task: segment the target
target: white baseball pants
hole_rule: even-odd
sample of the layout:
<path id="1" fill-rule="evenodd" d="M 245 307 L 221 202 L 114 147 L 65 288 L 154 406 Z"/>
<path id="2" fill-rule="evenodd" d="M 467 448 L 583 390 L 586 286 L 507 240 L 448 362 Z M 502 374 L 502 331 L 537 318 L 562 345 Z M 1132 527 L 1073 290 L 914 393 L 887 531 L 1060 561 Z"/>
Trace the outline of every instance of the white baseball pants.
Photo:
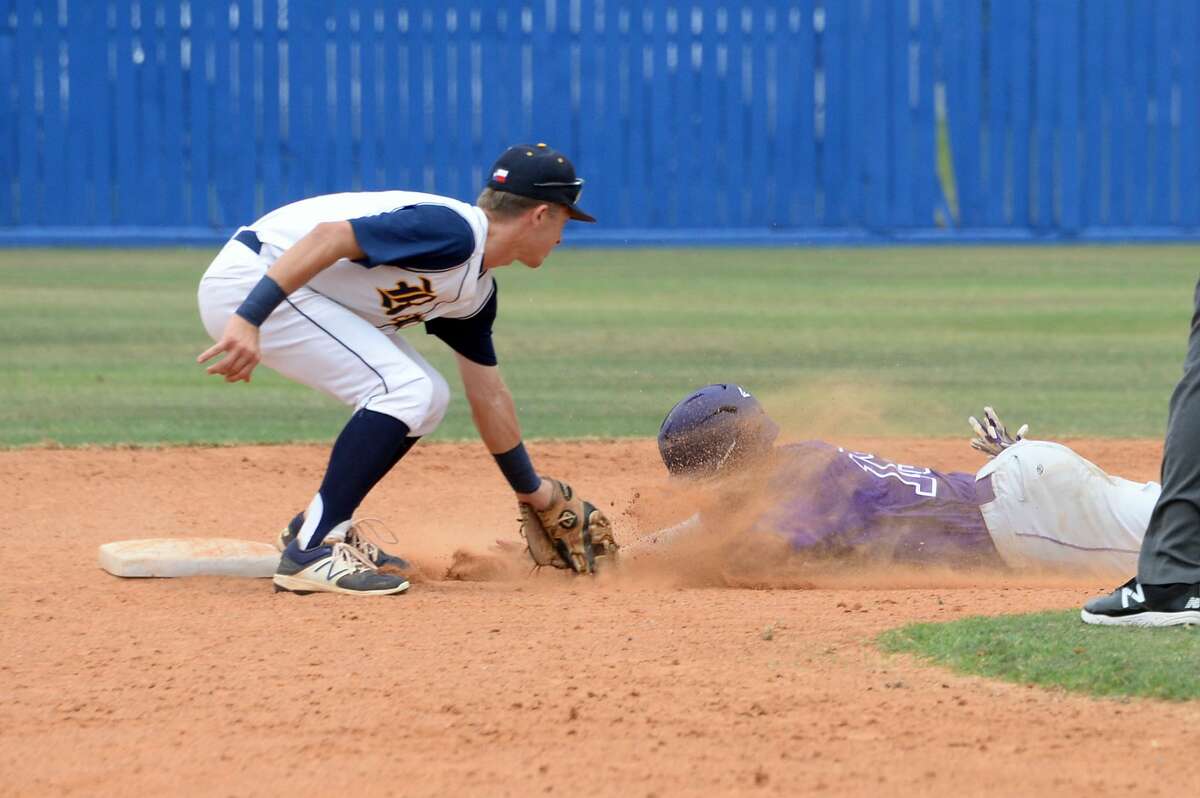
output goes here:
<path id="1" fill-rule="evenodd" d="M 1139 548 L 1161 488 L 1155 482 L 1139 483 L 1111 476 L 1064 445 L 1052 442 L 1028 440 L 1013 445 L 987 463 L 977 474 L 977 479 L 990 478 L 995 499 L 979 507 L 1001 558 L 1012 567 L 1024 570 L 1044 570 L 1125 578 L 1136 572 Z"/>
<path id="2" fill-rule="evenodd" d="M 271 315 L 261 327 L 262 363 L 288 378 L 321 391 L 356 409 L 368 409 L 391 416 L 407 424 L 411 436 L 420 437 L 434 430 L 444 415 L 449 399 L 449 388 L 444 378 L 401 337 L 385 334 L 356 313 L 304 286 L 292 294 Z M 280 252 L 267 245 L 260 254 L 233 240 L 219 252 L 202 279 L 197 295 L 203 324 L 214 341 L 219 339 L 229 319 Z"/>

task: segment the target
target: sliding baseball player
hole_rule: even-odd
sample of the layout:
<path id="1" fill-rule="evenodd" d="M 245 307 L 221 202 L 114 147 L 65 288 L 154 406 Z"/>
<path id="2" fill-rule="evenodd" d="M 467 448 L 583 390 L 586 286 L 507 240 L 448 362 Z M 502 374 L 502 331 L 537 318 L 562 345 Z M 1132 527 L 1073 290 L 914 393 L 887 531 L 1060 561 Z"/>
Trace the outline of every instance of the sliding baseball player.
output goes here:
<path id="1" fill-rule="evenodd" d="M 1110 475 L 1060 443 L 1025 439 L 1026 426 L 1012 436 L 989 407 L 982 422 L 970 418 L 975 434 L 972 445 L 992 457 L 977 473 L 948 472 L 892 462 L 871 454 L 816 441 L 775 446 L 778 428 L 750 393 L 734 383 L 702 387 L 678 403 L 663 422 L 657 439 L 662 459 L 672 476 L 721 481 L 721 489 L 756 499 L 739 507 L 767 505 L 748 525 L 751 529 L 785 536 L 797 552 L 826 557 L 863 556 L 900 562 L 1113 575 L 1124 574 L 1136 566 L 1140 543 L 1160 490 L 1158 483 L 1138 483 Z M 697 514 L 684 523 L 624 548 L 625 557 L 638 558 L 701 533 L 707 519 Z"/>

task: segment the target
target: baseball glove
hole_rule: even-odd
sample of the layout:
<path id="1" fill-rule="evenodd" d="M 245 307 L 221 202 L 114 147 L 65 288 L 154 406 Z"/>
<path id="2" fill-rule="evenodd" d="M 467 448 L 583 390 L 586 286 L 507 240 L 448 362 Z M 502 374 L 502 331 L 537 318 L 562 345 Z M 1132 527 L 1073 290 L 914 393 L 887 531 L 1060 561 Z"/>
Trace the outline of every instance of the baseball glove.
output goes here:
<path id="1" fill-rule="evenodd" d="M 526 542 L 528 551 L 537 566 L 550 566 L 571 570 L 577 573 L 595 573 L 598 559 L 607 558 L 614 562 L 619 548 L 613 537 L 610 521 L 594 505 L 578 497 L 569 485 L 553 478 L 545 478 L 554 488 L 552 504 L 540 512 L 527 503 L 519 503 L 521 527 L 520 531 Z"/>
<path id="2" fill-rule="evenodd" d="M 969 417 L 969 422 L 975 434 L 971 441 L 972 447 L 991 456 L 999 455 L 1003 450 L 1023 440 L 1028 428 L 1027 424 L 1021 426 L 1015 436 L 1011 436 L 992 407 L 984 407 L 984 422 L 982 423 L 973 416 Z"/>

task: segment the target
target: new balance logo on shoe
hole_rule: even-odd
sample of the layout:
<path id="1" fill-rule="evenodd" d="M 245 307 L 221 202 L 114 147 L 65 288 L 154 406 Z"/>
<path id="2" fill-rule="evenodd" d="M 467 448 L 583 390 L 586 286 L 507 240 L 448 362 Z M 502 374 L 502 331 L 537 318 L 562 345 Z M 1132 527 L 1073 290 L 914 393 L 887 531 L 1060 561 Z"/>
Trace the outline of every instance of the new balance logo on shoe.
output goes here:
<path id="1" fill-rule="evenodd" d="M 313 571 L 314 574 L 319 574 L 323 569 L 326 573 L 323 576 L 326 581 L 334 581 L 345 574 L 353 570 L 348 567 L 344 567 L 334 572 L 335 562 L 335 558 L 331 556 L 327 560 L 316 567 Z"/>
<path id="2" fill-rule="evenodd" d="M 1185 606 L 1186 610 L 1200 609 L 1200 597 L 1190 597 Z"/>
<path id="3" fill-rule="evenodd" d="M 1121 591 L 1121 603 L 1123 608 L 1128 608 L 1130 605 L 1130 598 L 1140 604 L 1144 604 L 1145 600 L 1144 593 L 1141 584 L 1135 583 L 1134 588 L 1124 587 Z"/>

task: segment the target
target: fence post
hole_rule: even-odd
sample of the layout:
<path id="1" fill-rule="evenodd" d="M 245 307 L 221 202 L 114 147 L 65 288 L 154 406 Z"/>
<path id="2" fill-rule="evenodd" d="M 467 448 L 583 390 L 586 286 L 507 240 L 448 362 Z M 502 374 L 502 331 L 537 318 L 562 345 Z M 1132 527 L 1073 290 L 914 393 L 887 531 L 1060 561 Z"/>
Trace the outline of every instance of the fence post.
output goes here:
<path id="1" fill-rule="evenodd" d="M 1178 39 L 1181 74 L 1180 93 L 1181 102 L 1178 139 L 1180 143 L 1181 155 L 1179 174 L 1179 194 L 1181 202 L 1179 223 L 1193 229 L 1200 227 L 1200 167 L 1200 86 L 1200 49 L 1195 45 L 1200 39 L 1200 6 L 1189 0 L 1182 0 L 1180 34 Z"/>
<path id="2" fill-rule="evenodd" d="M 1058 89 L 1057 93 L 1058 169 L 1055 176 L 1059 189 L 1059 222 L 1062 232 L 1072 236 L 1080 230 L 1079 127 L 1079 96 L 1080 90 L 1079 67 L 1079 22 L 1077 8 L 1068 8 L 1069 13 L 1062 14 L 1058 23 Z"/>
<path id="3" fill-rule="evenodd" d="M 1102 5 L 1106 12 L 1106 75 L 1109 147 L 1104 159 L 1109 177 L 1109 203 L 1106 223 L 1111 226 L 1127 226 L 1130 222 L 1128 201 L 1130 170 L 1132 163 L 1128 149 L 1130 122 L 1130 109 L 1127 80 L 1127 29 L 1128 21 L 1116 2 Z"/>
<path id="4" fill-rule="evenodd" d="M 1008 151 L 1010 135 L 1013 72 L 1020 72 L 1020 65 L 1014 63 L 1011 55 L 1013 39 L 1023 33 L 1014 27 L 1015 16 L 1009 3 L 991 3 L 988 24 L 986 67 L 987 102 L 985 108 L 986 159 L 984 163 L 984 178 L 981 184 L 984 195 L 984 222 L 989 226 L 1001 227 L 1006 223 L 1006 208 L 1009 189 L 1008 180 Z"/>
<path id="5" fill-rule="evenodd" d="M 824 29 L 821 36 L 822 61 L 824 78 L 824 134 L 822 139 L 821 184 L 824 200 L 823 221 L 826 226 L 842 226 L 851 222 L 846 211 L 843 189 L 851 173 L 847 168 L 850 154 L 847 150 L 847 126 L 850 114 L 847 74 L 848 46 L 847 3 L 826 3 L 824 7 Z"/>
<path id="6" fill-rule="evenodd" d="M 934 36 L 933 0 L 919 0 L 916 6 L 917 66 L 917 83 L 916 106 L 914 113 L 914 167 L 912 171 L 912 186 L 905 192 L 912 200 L 915 209 L 914 224 L 918 227 L 931 227 L 934 223 L 934 211 L 936 203 L 937 174 L 936 127 L 934 100 L 935 64 L 936 52 Z"/>
<path id="7" fill-rule="evenodd" d="M 1110 181 L 1106 179 L 1103 142 L 1105 133 L 1104 61 L 1104 14 L 1102 6 L 1091 4 L 1083 6 L 1083 29 L 1082 34 L 1084 46 L 1083 94 L 1085 113 L 1085 139 L 1081 202 L 1081 221 L 1085 227 L 1099 227 L 1103 221 L 1103 211 L 1107 206 Z"/>
<path id="8" fill-rule="evenodd" d="M 281 37 L 278 0 L 263 0 L 262 13 L 261 62 L 263 66 L 261 80 L 262 89 L 260 166 L 262 207 L 255 208 L 258 214 L 279 206 L 299 197 L 288 197 L 284 189 L 282 163 L 283 141 L 281 134 Z"/>

